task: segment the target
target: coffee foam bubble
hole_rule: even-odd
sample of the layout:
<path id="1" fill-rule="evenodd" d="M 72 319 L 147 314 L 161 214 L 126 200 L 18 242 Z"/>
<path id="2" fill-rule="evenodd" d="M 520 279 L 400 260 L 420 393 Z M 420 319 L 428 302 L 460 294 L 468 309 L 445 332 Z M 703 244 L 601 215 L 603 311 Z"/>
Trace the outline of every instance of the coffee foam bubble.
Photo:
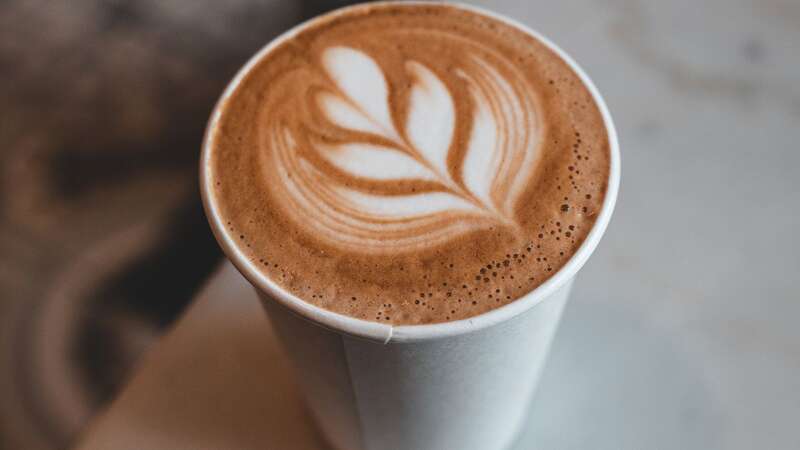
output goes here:
<path id="1" fill-rule="evenodd" d="M 568 260 L 588 233 L 605 194 L 609 155 L 605 127 L 586 87 L 563 61 L 532 37 L 500 21 L 445 5 L 383 5 L 358 8 L 316 22 L 268 53 L 245 78 L 224 105 L 212 152 L 212 173 L 217 182 L 214 197 L 238 245 L 270 278 L 305 300 L 328 309 L 361 318 L 393 323 L 427 323 L 468 317 L 504 305 L 535 288 Z"/>

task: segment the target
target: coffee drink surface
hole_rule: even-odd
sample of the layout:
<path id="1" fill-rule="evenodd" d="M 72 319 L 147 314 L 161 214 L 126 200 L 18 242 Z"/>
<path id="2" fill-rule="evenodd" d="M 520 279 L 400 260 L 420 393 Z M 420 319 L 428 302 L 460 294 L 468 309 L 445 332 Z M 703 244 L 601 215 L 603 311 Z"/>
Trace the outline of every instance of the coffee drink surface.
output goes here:
<path id="1" fill-rule="evenodd" d="M 211 137 L 206 173 L 213 190 L 210 197 L 238 248 L 269 278 L 304 301 L 352 317 L 392 324 L 423 324 L 464 319 L 505 305 L 535 289 L 566 263 L 585 239 L 602 205 L 608 181 L 610 153 L 606 125 L 588 89 L 569 65 L 537 38 L 501 20 L 455 6 L 428 4 L 377 4 L 351 8 L 318 18 L 278 42 L 252 66 L 221 106 L 221 114 Z"/>

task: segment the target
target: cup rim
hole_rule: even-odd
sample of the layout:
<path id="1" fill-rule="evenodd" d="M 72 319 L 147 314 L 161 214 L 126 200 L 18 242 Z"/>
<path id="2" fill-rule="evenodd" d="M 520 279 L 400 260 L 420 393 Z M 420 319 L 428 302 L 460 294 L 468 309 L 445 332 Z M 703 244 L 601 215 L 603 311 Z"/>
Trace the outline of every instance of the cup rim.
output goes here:
<path id="1" fill-rule="evenodd" d="M 439 2 L 417 1 L 397 3 L 383 1 L 346 6 L 307 20 L 291 28 L 269 42 L 250 58 L 228 84 L 213 109 L 204 134 L 199 165 L 199 184 L 203 206 L 214 236 L 227 257 L 242 275 L 258 290 L 307 320 L 336 332 L 384 343 L 418 342 L 466 334 L 504 322 L 534 307 L 572 279 L 596 248 L 609 223 L 617 198 L 620 176 L 620 154 L 617 134 L 608 108 L 597 88 L 580 66 L 565 52 L 545 36 L 518 21 L 480 7 L 448 2 L 447 7 L 453 7 L 501 21 L 536 38 L 565 62 L 586 86 L 599 110 L 608 134 L 610 157 L 609 177 L 604 202 L 590 231 L 578 249 L 562 267 L 546 281 L 528 293 L 508 304 L 474 316 L 459 320 L 429 324 L 403 325 L 385 324 L 343 315 L 314 305 L 285 290 L 257 269 L 238 247 L 227 232 L 213 198 L 210 164 L 211 147 L 224 104 L 254 66 L 274 48 L 319 21 L 360 8 L 373 8 L 389 5 L 398 6 L 443 5 Z"/>

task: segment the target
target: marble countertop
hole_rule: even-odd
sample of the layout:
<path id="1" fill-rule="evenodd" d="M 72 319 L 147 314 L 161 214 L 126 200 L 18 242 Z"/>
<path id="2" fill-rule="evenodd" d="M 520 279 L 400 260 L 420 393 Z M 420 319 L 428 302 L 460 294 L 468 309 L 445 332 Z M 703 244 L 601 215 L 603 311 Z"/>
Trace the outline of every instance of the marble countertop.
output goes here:
<path id="1" fill-rule="evenodd" d="M 484 2 L 486 6 L 517 18 L 548 35 L 579 62 L 605 96 L 620 135 L 623 174 L 618 206 L 606 236 L 578 279 L 556 340 L 527 435 L 534 448 L 558 449 L 581 448 L 606 449 L 670 448 L 715 449 L 800 448 L 800 439 L 795 426 L 800 415 L 800 301 L 800 241 L 795 234 L 800 227 L 800 57 L 800 3 L 793 1 L 611 1 L 597 2 Z"/>

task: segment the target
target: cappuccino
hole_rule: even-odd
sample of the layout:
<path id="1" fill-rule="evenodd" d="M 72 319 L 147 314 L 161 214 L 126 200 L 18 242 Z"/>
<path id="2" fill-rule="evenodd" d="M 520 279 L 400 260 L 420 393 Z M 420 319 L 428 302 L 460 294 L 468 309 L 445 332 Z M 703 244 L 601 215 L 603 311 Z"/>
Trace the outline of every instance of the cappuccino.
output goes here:
<path id="1" fill-rule="evenodd" d="M 505 305 L 530 292 L 559 270 L 577 250 L 593 226 L 606 194 L 610 160 L 608 130 L 590 92 L 570 66 L 540 40 L 505 21 L 447 4 L 376 4 L 350 8 L 315 19 L 273 45 L 249 69 L 235 89 L 222 101 L 217 125 L 211 137 L 207 173 L 213 188 L 210 198 L 235 244 L 265 276 L 304 301 L 351 317 L 391 324 L 423 324 L 465 319 Z"/>

